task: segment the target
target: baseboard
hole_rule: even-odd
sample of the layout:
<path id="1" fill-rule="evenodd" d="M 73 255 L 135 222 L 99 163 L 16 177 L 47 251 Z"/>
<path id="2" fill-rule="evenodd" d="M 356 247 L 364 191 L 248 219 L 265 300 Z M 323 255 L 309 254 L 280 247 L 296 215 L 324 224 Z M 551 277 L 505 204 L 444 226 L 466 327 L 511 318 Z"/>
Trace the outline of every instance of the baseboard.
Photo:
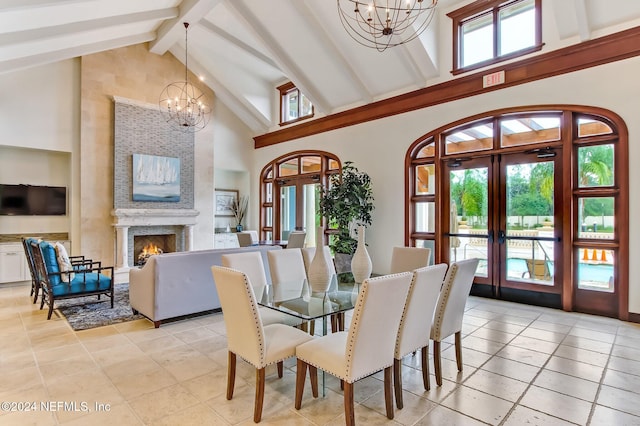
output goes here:
<path id="1" fill-rule="evenodd" d="M 640 313 L 629 313 L 629 319 L 628 317 L 629 322 L 640 323 Z"/>

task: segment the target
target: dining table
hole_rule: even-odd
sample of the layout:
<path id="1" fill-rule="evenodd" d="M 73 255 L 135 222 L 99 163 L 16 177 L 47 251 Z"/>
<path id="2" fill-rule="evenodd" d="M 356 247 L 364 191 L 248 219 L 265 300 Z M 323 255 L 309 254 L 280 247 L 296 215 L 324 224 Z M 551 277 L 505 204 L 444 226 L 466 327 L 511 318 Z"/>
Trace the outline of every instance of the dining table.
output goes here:
<path id="1" fill-rule="evenodd" d="M 293 316 L 307 322 L 321 320 L 322 324 L 322 335 L 326 335 L 329 331 L 327 321 L 332 315 L 343 314 L 348 311 L 354 309 L 360 288 L 360 283 L 340 283 L 335 290 L 323 292 L 313 292 L 305 279 L 302 285 L 288 285 L 284 283 L 266 286 L 257 301 L 259 305 Z M 278 290 L 282 288 L 302 288 L 302 291 L 291 292 Z M 325 396 L 325 375 L 323 370 L 322 377 L 323 396 Z M 337 276 L 333 275 L 332 279 L 337 281 Z"/>
<path id="2" fill-rule="evenodd" d="M 288 240 L 261 240 L 257 242 L 258 245 L 275 246 L 281 246 L 282 248 L 286 248 L 288 244 Z"/>

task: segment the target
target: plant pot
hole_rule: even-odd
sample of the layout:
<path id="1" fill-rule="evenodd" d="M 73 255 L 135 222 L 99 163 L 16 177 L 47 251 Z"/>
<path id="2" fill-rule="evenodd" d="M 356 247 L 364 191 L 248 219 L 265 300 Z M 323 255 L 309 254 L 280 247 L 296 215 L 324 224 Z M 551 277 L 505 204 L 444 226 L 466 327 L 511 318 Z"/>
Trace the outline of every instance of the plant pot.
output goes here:
<path id="1" fill-rule="evenodd" d="M 243 225 L 239 224 L 237 225 L 236 226 L 236 231 L 238 232 L 242 232 L 243 230 Z"/>

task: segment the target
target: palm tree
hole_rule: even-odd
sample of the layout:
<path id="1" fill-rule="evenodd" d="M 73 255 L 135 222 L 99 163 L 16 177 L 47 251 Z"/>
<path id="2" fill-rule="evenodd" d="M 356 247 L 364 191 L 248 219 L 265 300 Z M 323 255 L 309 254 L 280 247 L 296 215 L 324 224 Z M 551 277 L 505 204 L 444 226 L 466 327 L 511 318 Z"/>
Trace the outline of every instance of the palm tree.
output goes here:
<path id="1" fill-rule="evenodd" d="M 614 154 L 613 145 L 610 144 L 600 145 L 578 148 L 578 171 L 579 187 L 608 186 L 613 185 L 613 166 L 614 162 L 613 155 Z M 579 206 L 580 216 L 584 221 L 585 215 L 585 198 L 579 198 Z"/>

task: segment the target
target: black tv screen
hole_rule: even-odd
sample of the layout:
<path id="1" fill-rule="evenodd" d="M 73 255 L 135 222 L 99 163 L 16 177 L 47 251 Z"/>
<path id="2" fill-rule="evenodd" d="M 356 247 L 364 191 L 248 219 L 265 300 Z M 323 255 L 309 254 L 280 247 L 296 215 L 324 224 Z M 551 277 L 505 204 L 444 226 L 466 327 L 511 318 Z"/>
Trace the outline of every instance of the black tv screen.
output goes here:
<path id="1" fill-rule="evenodd" d="M 0 184 L 0 215 L 66 215 L 67 198 L 66 195 L 66 187 L 39 186 L 31 185 L 20 185 Z"/>

